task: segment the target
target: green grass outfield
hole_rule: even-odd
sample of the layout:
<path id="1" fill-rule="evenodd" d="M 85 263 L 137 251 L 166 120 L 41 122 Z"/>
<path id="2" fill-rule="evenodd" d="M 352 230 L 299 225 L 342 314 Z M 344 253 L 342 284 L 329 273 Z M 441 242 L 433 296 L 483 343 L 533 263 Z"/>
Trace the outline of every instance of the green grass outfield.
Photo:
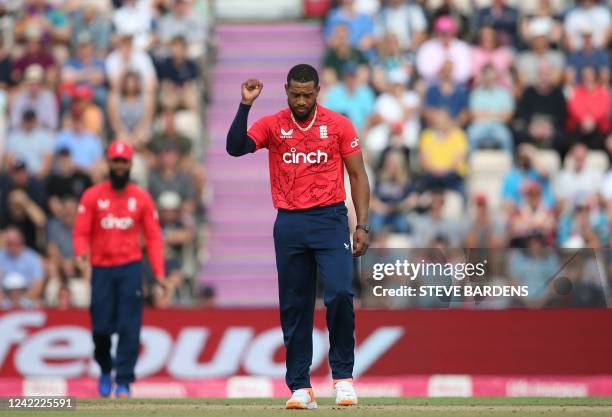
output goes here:
<path id="1" fill-rule="evenodd" d="M 76 411 L 0 411 L 0 417 L 9 416 L 73 417 L 77 416 L 100 417 L 138 417 L 142 416 L 171 417 L 193 417 L 220 416 L 229 417 L 266 416 L 287 416 L 291 414 L 312 414 L 319 417 L 349 415 L 354 416 L 451 417 L 484 416 L 504 417 L 537 416 L 612 416 L 612 398 L 366 398 L 360 399 L 360 406 L 347 408 L 335 406 L 331 398 L 318 399 L 319 409 L 311 411 L 303 410 L 284 410 L 284 399 L 165 399 L 96 400 L 76 399 Z"/>

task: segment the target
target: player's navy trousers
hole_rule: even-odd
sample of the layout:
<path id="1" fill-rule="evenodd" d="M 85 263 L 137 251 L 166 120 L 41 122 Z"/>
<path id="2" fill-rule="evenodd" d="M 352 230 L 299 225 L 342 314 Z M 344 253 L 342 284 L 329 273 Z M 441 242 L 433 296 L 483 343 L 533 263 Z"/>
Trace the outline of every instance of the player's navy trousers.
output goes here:
<path id="1" fill-rule="evenodd" d="M 91 304 L 90 309 L 92 324 L 94 347 L 94 358 L 99 365 L 103 373 L 110 373 L 113 367 L 113 361 L 111 357 L 111 335 L 117 332 L 119 337 L 114 365 L 116 372 L 115 380 L 119 384 L 125 384 L 135 381 L 134 371 L 138 356 L 140 344 L 140 335 L 143 306 L 141 261 L 136 261 L 124 265 L 108 267 L 92 267 L 92 277 Z"/>
<path id="2" fill-rule="evenodd" d="M 347 209 L 343 202 L 334 205 L 301 210 L 287 210 L 279 209 L 274 228 L 274 238 L 278 276 L 281 325 L 286 349 L 286 383 L 292 391 L 297 389 L 311 387 L 309 373 L 312 360 L 312 345 L 313 321 L 316 293 L 316 273 L 318 269 L 324 285 L 324 302 L 327 309 L 326 316 L 330 342 L 329 359 L 333 379 L 352 378 L 354 359 L 354 319 L 352 281 L 352 250 L 350 244 Z"/>

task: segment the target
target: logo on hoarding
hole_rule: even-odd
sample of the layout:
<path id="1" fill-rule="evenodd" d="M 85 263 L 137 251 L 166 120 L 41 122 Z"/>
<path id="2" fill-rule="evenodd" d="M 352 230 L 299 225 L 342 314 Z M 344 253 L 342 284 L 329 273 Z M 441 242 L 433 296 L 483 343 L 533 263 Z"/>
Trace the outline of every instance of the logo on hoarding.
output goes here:
<path id="1" fill-rule="evenodd" d="M 285 361 L 278 361 L 277 352 L 283 348 L 283 340 L 280 326 L 259 332 L 252 326 L 228 326 L 223 329 L 220 339 L 215 337 L 214 351 L 210 352 L 213 335 L 208 327 L 188 326 L 169 329 L 158 326 L 144 326 L 141 333 L 142 350 L 136 368 L 137 377 L 145 377 L 165 372 L 175 378 L 200 378 L 234 376 L 242 371 L 248 375 L 281 378 L 285 375 Z M 0 315 L 0 376 L 7 376 L 7 368 L 14 368 L 19 376 L 70 377 L 96 375 L 99 371 L 92 359 L 93 349 L 87 314 L 83 314 L 83 325 L 49 325 L 46 311 L 24 311 Z M 364 373 L 401 339 L 404 333 L 403 327 L 380 326 L 359 343 L 355 351 L 354 376 Z M 315 329 L 313 336 L 313 372 L 327 362 L 328 338 L 327 331 Z M 204 352 L 210 359 L 205 362 L 200 359 Z M 14 366 L 7 366 L 7 361 L 12 360 Z"/>

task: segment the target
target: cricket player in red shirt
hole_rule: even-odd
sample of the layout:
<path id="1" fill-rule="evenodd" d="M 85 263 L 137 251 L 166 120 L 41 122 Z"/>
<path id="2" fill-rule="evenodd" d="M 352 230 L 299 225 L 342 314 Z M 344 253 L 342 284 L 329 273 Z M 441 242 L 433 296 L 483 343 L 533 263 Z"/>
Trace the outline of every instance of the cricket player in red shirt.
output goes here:
<path id="1" fill-rule="evenodd" d="M 112 390 L 111 372 L 115 367 L 116 397 L 125 398 L 130 396 L 129 384 L 135 380 L 134 371 L 139 351 L 143 304 L 142 283 L 142 253 L 140 241 L 143 232 L 148 258 L 158 282 L 166 291 L 171 290 L 165 279 L 162 235 L 155 206 L 149 193 L 129 181 L 133 150 L 127 142 L 115 141 L 108 148 L 109 179 L 86 190 L 81 199 L 73 232 L 74 251 L 79 261 L 91 263 L 92 269 L 92 293 L 90 309 L 94 344 L 94 356 L 101 369 L 99 392 L 101 396 L 108 397 Z M 111 335 L 116 332 L 119 336 L 115 361 L 111 357 Z"/>
<path id="2" fill-rule="evenodd" d="M 337 405 L 355 405 L 358 401 L 352 381 L 354 358 L 354 318 L 352 285 L 353 271 L 353 257 L 361 256 L 367 249 L 369 227 L 367 223 L 370 192 L 358 136 L 347 118 L 316 103 L 320 87 L 317 71 L 309 65 L 299 64 L 289 71 L 285 87 L 289 106 L 275 114 L 259 119 L 247 132 L 247 121 L 249 109 L 262 90 L 263 84 L 257 79 L 246 80 L 242 86 L 242 100 L 227 137 L 227 152 L 233 156 L 241 156 L 263 148 L 268 148 L 270 177 L 273 202 L 278 211 L 273 233 L 278 274 L 280 313 L 286 351 L 286 382 L 293 394 L 285 406 L 290 409 L 313 409 L 317 407 L 310 381 L 313 321 L 316 292 L 316 274 L 317 268 L 325 286 L 324 298 L 330 346 L 329 357 Z M 345 166 L 349 175 L 358 224 L 353 234 L 352 251 L 345 200 L 344 175 Z"/>

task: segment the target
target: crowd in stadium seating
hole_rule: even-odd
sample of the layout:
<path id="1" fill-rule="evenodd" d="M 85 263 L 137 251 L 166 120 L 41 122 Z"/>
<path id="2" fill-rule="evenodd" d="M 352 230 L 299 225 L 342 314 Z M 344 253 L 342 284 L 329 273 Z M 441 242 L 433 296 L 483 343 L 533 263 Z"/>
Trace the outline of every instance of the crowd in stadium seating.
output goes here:
<path id="1" fill-rule="evenodd" d="M 202 108 L 204 101 L 203 77 L 209 33 L 209 2 L 205 0 L 13 0 L 0 2 L 1 43 L 0 54 L 0 231 L 0 309 L 39 306 L 64 308 L 89 306 L 89 269 L 74 258 L 71 234 L 80 196 L 88 186 L 106 177 L 104 151 L 109 141 L 118 138 L 131 142 L 136 151 L 131 178 L 149 190 L 157 203 L 166 246 L 166 265 L 169 278 L 180 288 L 174 296 L 157 291 L 152 273 L 148 272 L 147 298 L 151 304 L 162 307 L 172 304 L 194 302 L 199 295 L 192 279 L 196 273 L 200 224 L 205 220 L 202 200 L 204 177 L 199 158 L 202 154 Z"/>
<path id="2" fill-rule="evenodd" d="M 505 282 L 532 280 L 532 284 L 542 283 L 559 272 L 570 253 L 557 253 L 554 249 L 601 248 L 601 270 L 592 254 L 572 272 L 562 269 L 576 284 L 571 296 L 558 300 L 551 291 L 535 291 L 529 299 L 514 300 L 511 304 L 534 306 L 559 305 L 603 305 L 611 281 L 599 280 L 599 272 L 612 270 L 612 172 L 609 165 L 612 152 L 610 78 L 610 47 L 612 39 L 612 20 L 608 2 L 593 0 L 487 0 L 473 2 L 465 0 L 337 0 L 325 21 L 326 52 L 323 59 L 324 105 L 349 117 L 358 129 L 372 175 L 371 223 L 375 247 L 492 248 L 503 254 L 495 273 Z M 389 298 L 364 300 L 364 305 L 387 305 L 395 302 Z M 402 306 L 430 304 L 424 298 L 419 301 L 403 297 Z M 595 266 L 597 280 L 587 278 Z"/>

